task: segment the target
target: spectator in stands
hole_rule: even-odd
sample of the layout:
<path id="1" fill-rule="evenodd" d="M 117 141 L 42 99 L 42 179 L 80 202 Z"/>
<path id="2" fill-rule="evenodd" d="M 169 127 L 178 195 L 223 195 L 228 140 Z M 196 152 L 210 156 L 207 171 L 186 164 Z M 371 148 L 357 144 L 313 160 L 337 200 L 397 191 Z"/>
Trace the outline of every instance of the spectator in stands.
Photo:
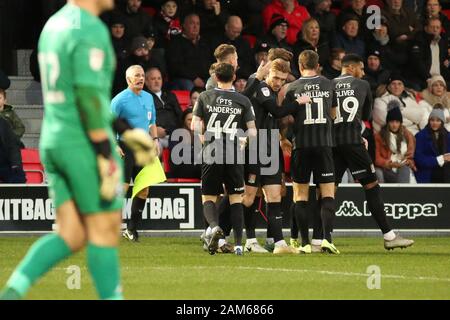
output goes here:
<path id="1" fill-rule="evenodd" d="M 386 125 L 383 126 L 380 131 L 375 134 L 376 149 L 376 155 L 375 164 L 379 182 L 394 183 L 410 183 L 411 170 L 416 171 L 415 163 L 413 158 L 415 150 L 415 137 L 402 125 L 403 119 L 398 101 L 393 100 L 388 103 L 388 110 L 386 120 Z"/>
<path id="2" fill-rule="evenodd" d="M 20 150 L 18 145 L 16 136 L 13 131 L 8 121 L 0 115 L 0 183 L 25 183 L 26 181 L 25 174 L 23 170 L 22 161 Z"/>
<path id="3" fill-rule="evenodd" d="M 332 2 L 331 0 L 315 0 L 311 2 L 309 13 L 310 12 L 311 16 L 317 20 L 319 24 L 321 36 L 325 40 L 329 42 L 334 38 L 336 31 L 336 15 L 330 11 Z"/>
<path id="4" fill-rule="evenodd" d="M 175 141 L 171 138 L 170 145 L 171 155 L 170 160 L 171 176 L 175 178 L 201 179 L 201 152 L 197 152 L 194 148 L 194 137 L 193 132 L 191 129 L 192 116 L 193 108 L 188 108 L 182 113 L 182 121 L 183 125 L 182 130 L 177 130 L 177 133 L 180 133 L 181 139 Z M 175 160 L 175 158 L 180 159 L 188 158 L 181 163 Z M 186 156 L 183 152 L 190 149 L 190 154 Z"/>
<path id="5" fill-rule="evenodd" d="M 201 3 L 198 8 L 197 12 L 200 18 L 201 25 L 200 34 L 209 40 L 222 33 L 225 25 L 229 16 L 228 12 L 222 5 L 220 0 L 201 0 Z"/>
<path id="6" fill-rule="evenodd" d="M 225 25 L 225 33 L 219 36 L 216 36 L 213 40 L 214 45 L 212 46 L 215 48 L 222 44 L 228 44 L 233 45 L 236 49 L 237 54 L 239 58 L 239 70 L 242 75 L 247 78 L 254 72 L 253 63 L 252 51 L 249 43 L 241 36 L 243 25 L 241 18 L 238 16 L 230 16 L 227 21 Z"/>
<path id="7" fill-rule="evenodd" d="M 175 94 L 174 95 L 171 91 L 163 90 L 163 80 L 161 72 L 158 68 L 154 67 L 147 70 L 145 76 L 145 84 L 148 91 L 152 95 L 156 110 L 156 119 L 157 133 L 161 149 L 164 148 L 168 148 L 169 144 L 170 135 L 173 131 L 181 126 L 181 118 L 182 112 Z"/>
<path id="8" fill-rule="evenodd" d="M 119 61 L 123 60 L 128 56 L 129 52 L 128 52 L 130 45 L 129 40 L 125 36 L 125 20 L 122 15 L 118 14 L 112 14 L 110 22 L 110 30 L 112 38 L 112 42 L 116 56 Z"/>
<path id="9" fill-rule="evenodd" d="M 305 21 L 304 21 L 302 29 L 299 34 L 299 38 L 297 42 L 294 47 L 295 56 L 297 57 L 302 51 L 307 50 L 312 50 L 316 52 L 319 56 L 319 64 L 324 66 L 329 59 L 330 53 L 330 49 L 328 41 L 322 37 L 321 31 L 317 19 L 311 18 Z M 298 66 L 298 60 L 297 63 Z"/>
<path id="10" fill-rule="evenodd" d="M 446 81 L 450 81 L 450 71 L 447 69 L 450 64 L 448 56 L 448 43 L 447 38 L 441 36 L 441 22 L 439 18 L 435 17 L 428 20 L 423 31 L 419 32 L 417 35 L 411 50 L 411 62 L 414 68 L 411 68 L 412 74 L 411 74 L 414 78 L 413 82 L 418 84 L 418 89 L 422 89 L 426 88 L 426 80 L 428 79 L 433 75 L 441 75 Z"/>
<path id="11" fill-rule="evenodd" d="M 204 88 L 198 87 L 194 87 L 190 92 L 190 101 L 189 108 L 193 108 L 195 105 L 195 104 L 197 101 L 200 94 L 200 93 L 204 91 Z"/>
<path id="12" fill-rule="evenodd" d="M 239 72 L 237 72 L 236 77 L 236 78 L 233 85 L 234 85 L 236 91 L 240 93 L 242 93 L 245 89 L 247 84 L 247 80 L 249 78 L 244 76 Z"/>
<path id="13" fill-rule="evenodd" d="M 289 45 L 286 39 L 287 35 L 287 32 L 289 25 L 288 21 L 281 15 L 275 13 L 272 17 L 270 27 L 268 33 L 263 37 L 262 37 L 261 41 L 267 43 L 272 48 L 283 48 L 289 51 L 293 52 L 293 48 Z"/>
<path id="14" fill-rule="evenodd" d="M 430 114 L 427 126 L 416 135 L 416 148 L 414 158 L 417 166 L 416 179 L 418 183 L 450 183 L 450 133 L 444 128 L 445 117 L 442 109 L 438 108 L 434 108 Z"/>
<path id="15" fill-rule="evenodd" d="M 373 97 L 377 97 L 377 89 L 388 82 L 391 72 L 388 70 L 384 69 L 381 63 L 380 56 L 380 52 L 375 50 L 376 51 L 369 52 L 367 59 L 367 64 L 365 70 L 365 75 L 363 79 L 369 82 L 371 89 Z"/>
<path id="16" fill-rule="evenodd" d="M 342 30 L 339 30 L 336 35 L 332 44 L 331 45 L 332 48 L 341 48 L 345 50 L 347 54 L 350 53 L 356 54 L 362 57 L 365 57 L 365 42 L 358 37 L 359 24 L 359 20 L 356 16 L 352 15 L 348 15 L 343 22 Z"/>
<path id="17" fill-rule="evenodd" d="M 142 4 L 142 0 L 127 0 L 126 7 L 122 10 L 122 14 L 124 15 L 126 27 L 126 35 L 128 39 L 132 39 L 138 36 L 141 36 L 153 30 L 153 24 L 152 17 L 142 10 L 141 6 Z"/>
<path id="18" fill-rule="evenodd" d="M 401 72 L 405 69 L 407 64 L 409 60 L 409 52 L 404 50 L 403 50 L 402 46 L 391 40 L 389 36 L 389 28 L 387 22 L 387 20 L 382 18 L 381 20 L 381 24 L 373 30 L 372 34 L 372 38 L 368 42 L 368 52 L 372 52 L 376 51 L 380 52 L 381 65 L 388 70 L 394 72 Z"/>
<path id="19" fill-rule="evenodd" d="M 389 26 L 389 36 L 392 42 L 396 43 L 396 49 L 399 54 L 407 54 L 411 42 L 416 36 L 417 32 L 421 30 L 420 24 L 415 12 L 414 12 L 408 8 L 403 8 L 403 0 L 386 0 L 386 6 L 382 9 L 382 14 L 386 19 Z"/>
<path id="20" fill-rule="evenodd" d="M 262 14 L 263 10 L 273 1 L 271 0 L 245 0 L 247 1 L 242 1 L 244 5 L 242 12 L 245 16 L 246 27 L 245 28 L 245 33 L 254 35 L 258 37 L 262 36 L 264 33 L 264 27 L 263 23 Z"/>
<path id="21" fill-rule="evenodd" d="M 428 85 L 427 89 L 425 89 L 420 93 L 423 99 L 418 104 L 426 108 L 429 113 L 431 112 L 434 106 L 438 104 L 442 105 L 445 117 L 445 126 L 448 132 L 450 129 L 450 94 L 447 90 L 447 86 L 445 81 L 442 76 L 436 75 L 427 80 Z"/>
<path id="22" fill-rule="evenodd" d="M 404 5 L 407 9 L 408 8 L 417 14 L 417 15 L 424 10 L 425 2 L 425 0 L 404 0 Z"/>
<path id="23" fill-rule="evenodd" d="M 183 34 L 172 38 L 169 43 L 166 56 L 169 69 L 169 74 L 173 83 L 174 89 L 181 90 L 190 90 L 195 86 L 200 87 L 204 87 L 209 76 L 209 68 L 212 62 L 212 52 L 209 45 L 204 39 L 200 37 L 200 20 L 198 14 L 190 14 L 183 20 Z"/>
<path id="24" fill-rule="evenodd" d="M 262 61 L 268 61 L 268 53 L 271 48 L 270 47 L 268 43 L 263 41 L 258 41 L 255 45 L 255 47 L 253 51 L 254 53 L 254 68 L 252 69 L 256 70 L 259 65 L 260 65 Z"/>
<path id="25" fill-rule="evenodd" d="M 119 62 L 116 71 L 113 88 L 113 96 L 127 87 L 126 79 L 124 75 L 129 67 L 133 65 L 140 65 L 145 71 L 151 67 L 157 67 L 164 72 L 166 70 L 164 58 L 159 55 L 155 55 L 149 50 L 147 38 L 140 36 L 133 39 L 130 47 L 131 55 L 125 59 Z"/>
<path id="26" fill-rule="evenodd" d="M 0 88 L 0 117 L 1 117 L 8 121 L 16 137 L 16 142 L 20 145 L 18 146 L 24 147 L 23 144 L 20 140 L 24 134 L 25 130 L 25 126 L 20 118 L 13 109 L 11 105 L 6 104 L 7 102 L 6 95 L 6 91 Z"/>
<path id="27" fill-rule="evenodd" d="M 7 90 L 10 86 L 10 80 L 6 74 L 0 69 L 0 89 Z"/>
<path id="28" fill-rule="evenodd" d="M 178 7 L 177 11 L 179 12 L 180 19 L 183 20 L 187 15 L 196 11 L 199 5 L 199 0 L 177 0 Z"/>
<path id="29" fill-rule="evenodd" d="M 395 100 L 399 102 L 404 124 L 407 129 L 413 134 L 415 134 L 426 126 L 427 122 L 427 109 L 419 105 L 416 101 L 414 93 L 407 89 L 405 89 L 403 77 L 399 74 L 393 73 L 389 79 L 386 92 L 379 97 L 375 99 L 373 111 L 373 124 L 375 132 L 379 132 L 386 123 L 386 119 L 388 104 L 391 100 Z"/>
<path id="30" fill-rule="evenodd" d="M 156 35 L 156 41 L 158 47 L 166 47 L 168 43 L 172 37 L 178 35 L 182 32 L 180 19 L 178 13 L 178 6 L 176 0 L 163 0 L 160 11 L 154 20 L 154 28 Z"/>
<path id="31" fill-rule="evenodd" d="M 448 42 L 449 41 L 450 33 L 450 22 L 447 16 L 443 13 L 442 12 L 442 7 L 439 1 L 440 0 L 427 0 L 424 9 L 422 17 L 422 26 L 425 26 L 427 22 L 430 18 L 436 18 L 436 17 L 440 19 L 442 28 L 442 33 L 446 34 L 445 35 L 445 39 L 446 37 Z"/>
<path id="32" fill-rule="evenodd" d="M 341 62 L 346 53 L 342 48 L 335 48 L 331 50 L 329 61 L 325 62 L 325 64 L 322 68 L 321 74 L 327 78 L 331 80 L 337 77 L 341 74 Z"/>
<path id="33" fill-rule="evenodd" d="M 350 0 L 350 6 L 342 10 L 338 18 L 338 29 L 342 28 L 347 20 L 348 16 L 357 17 L 359 23 L 358 34 L 359 38 L 366 42 L 370 34 L 367 24 L 368 20 L 370 16 L 367 11 L 366 0 Z"/>
<path id="34" fill-rule="evenodd" d="M 293 45 L 297 40 L 297 35 L 301 29 L 304 21 L 311 17 L 310 16 L 307 10 L 304 6 L 299 5 L 298 1 L 294 0 L 273 0 L 272 3 L 267 6 L 262 13 L 265 30 L 272 30 L 273 17 L 275 14 L 282 15 L 287 21 L 288 26 L 286 40 L 289 45 Z"/>

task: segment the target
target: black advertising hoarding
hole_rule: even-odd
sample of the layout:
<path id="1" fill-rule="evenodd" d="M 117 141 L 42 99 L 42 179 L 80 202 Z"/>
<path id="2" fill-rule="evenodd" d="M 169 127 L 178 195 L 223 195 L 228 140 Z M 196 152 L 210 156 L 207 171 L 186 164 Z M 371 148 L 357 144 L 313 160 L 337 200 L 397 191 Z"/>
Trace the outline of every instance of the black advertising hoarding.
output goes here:
<path id="1" fill-rule="evenodd" d="M 386 211 L 395 229 L 450 231 L 450 185 L 385 185 L 382 191 Z M 202 211 L 200 186 L 196 184 L 164 184 L 152 188 L 143 215 L 142 230 L 155 230 L 168 231 L 202 229 L 204 225 Z M 48 197 L 47 187 L 43 186 L 8 185 L 0 187 L 0 232 L 17 232 L 48 231 L 52 230 L 55 214 L 52 202 Z M 368 210 L 364 198 L 364 192 L 359 185 L 348 185 L 339 187 L 337 198 L 335 231 L 346 230 L 377 230 L 375 223 Z M 289 209 L 291 202 L 292 188 L 288 187 L 286 196 L 283 202 L 284 220 L 284 227 L 289 227 L 290 221 Z M 131 200 L 127 199 L 124 206 L 123 215 L 125 221 L 130 217 Z M 257 228 L 264 228 L 264 206 L 262 206 L 258 219 Z M 311 195 L 315 194 L 312 189 Z"/>

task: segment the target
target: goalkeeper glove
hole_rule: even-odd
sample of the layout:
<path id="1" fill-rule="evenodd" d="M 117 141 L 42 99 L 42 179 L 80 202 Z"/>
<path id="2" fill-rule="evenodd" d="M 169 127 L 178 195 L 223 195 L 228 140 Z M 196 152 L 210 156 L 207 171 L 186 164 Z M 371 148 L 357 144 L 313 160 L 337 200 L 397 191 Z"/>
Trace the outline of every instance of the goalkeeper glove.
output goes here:
<path id="1" fill-rule="evenodd" d="M 120 180 L 121 172 L 116 162 L 111 155 L 111 148 L 110 144 L 108 140 L 104 140 L 100 142 L 93 142 L 94 149 L 97 155 L 97 163 L 100 181 L 100 195 L 102 199 L 108 201 L 112 201 L 121 191 L 122 185 L 121 187 Z"/>
<path id="2" fill-rule="evenodd" d="M 122 135 L 123 142 L 133 151 L 135 160 L 139 166 L 144 166 L 149 163 L 153 161 L 154 158 L 158 157 L 158 152 L 156 144 L 151 138 L 143 129 L 136 128 L 124 131 Z"/>
<path id="3" fill-rule="evenodd" d="M 116 118 L 113 122 L 113 128 L 118 134 L 122 135 L 123 142 L 133 151 L 136 163 L 140 166 L 144 166 L 152 161 L 156 157 L 158 156 L 158 150 L 156 145 L 154 141 L 150 138 L 149 134 L 142 129 L 137 128 L 133 129 L 125 119 L 120 118 Z"/>

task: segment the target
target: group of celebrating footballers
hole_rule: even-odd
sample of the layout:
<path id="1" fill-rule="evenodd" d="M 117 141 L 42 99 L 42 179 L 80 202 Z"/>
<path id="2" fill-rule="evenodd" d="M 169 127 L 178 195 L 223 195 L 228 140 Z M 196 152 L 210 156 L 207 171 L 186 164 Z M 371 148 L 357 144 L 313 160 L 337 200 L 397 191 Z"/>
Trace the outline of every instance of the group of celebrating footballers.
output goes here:
<path id="1" fill-rule="evenodd" d="M 204 218 L 208 226 L 201 238 L 207 251 L 211 254 L 218 252 L 242 255 L 244 251 L 264 253 L 271 251 L 275 254 L 325 252 L 340 254 L 332 240 L 336 189 L 347 169 L 363 187 L 368 207 L 383 235 L 385 249 L 390 249 L 410 247 L 415 242 L 394 233 L 387 219 L 374 167 L 361 134 L 363 129 L 362 121 L 371 119 L 372 99 L 369 83 L 361 79 L 364 75 L 364 64 L 362 58 L 353 54 L 347 54 L 342 61 L 342 75 L 330 81 L 319 74 L 318 54 L 308 49 L 299 54 L 298 61 L 301 78 L 286 85 L 290 70 L 291 54 L 283 49 L 270 49 L 267 63 L 262 62 L 256 73 L 250 77 L 247 87 L 241 94 L 234 91 L 233 84 L 238 59 L 235 47 L 223 43 L 214 51 L 218 62 L 211 67 L 212 79 L 207 83 L 214 83 L 215 87 L 201 94 L 194 108 L 192 126 L 194 131 L 204 142 L 202 172 L 202 194 Z M 291 176 L 293 183 L 293 221 L 300 231 L 301 245 L 288 245 L 284 239 L 282 230 L 281 197 L 284 180 L 281 145 L 291 145 Z M 257 242 L 255 234 L 255 208 L 259 202 L 256 196 L 260 187 L 267 204 L 267 236 L 265 249 Z M 247 143 L 253 139 L 257 143 L 248 143 L 246 152 L 245 163 L 226 163 L 226 158 L 230 151 L 226 142 L 234 139 L 234 145 L 241 147 L 242 138 L 235 132 L 247 129 Z M 317 188 L 318 211 L 314 213 L 314 225 L 313 240 L 309 239 L 308 205 L 311 173 Z M 207 160 L 212 148 L 209 144 L 215 144 L 216 151 L 222 149 L 222 158 L 214 163 Z M 264 163 L 260 158 L 259 147 L 270 157 L 270 163 Z M 233 228 L 235 244 L 234 248 L 225 240 Z M 243 219 L 248 239 L 242 247 Z M 228 108 L 219 108 L 224 101 L 228 101 Z M 290 116 L 294 120 L 280 121 L 283 117 Z M 274 172 L 267 169 L 273 165 L 277 168 Z M 251 162 L 252 155 L 257 158 L 256 163 Z M 219 196 L 224 194 L 223 198 L 218 202 Z"/>

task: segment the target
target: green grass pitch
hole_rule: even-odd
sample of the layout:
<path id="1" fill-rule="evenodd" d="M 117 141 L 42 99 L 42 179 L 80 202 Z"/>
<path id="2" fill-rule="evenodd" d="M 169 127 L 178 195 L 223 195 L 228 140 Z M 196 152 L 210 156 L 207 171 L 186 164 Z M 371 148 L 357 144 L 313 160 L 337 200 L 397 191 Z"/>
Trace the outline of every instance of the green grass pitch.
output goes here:
<path id="1" fill-rule="evenodd" d="M 403 250 L 385 251 L 381 238 L 336 238 L 335 243 L 342 253 L 338 256 L 324 254 L 275 256 L 270 254 L 247 254 L 242 257 L 229 254 L 218 254 L 211 256 L 202 250 L 199 238 L 143 238 L 139 244 L 121 241 L 120 249 L 122 282 L 126 299 L 268 299 L 276 300 L 287 299 L 299 300 L 310 299 L 450 299 L 450 238 L 438 237 L 434 238 L 416 237 L 414 247 Z M 85 253 L 81 252 L 60 264 L 37 283 L 28 294 L 27 299 L 97 299 L 85 262 Z M 0 285 L 3 285 L 16 265 L 36 238 L 11 238 L 0 238 Z M 69 290 L 66 285 L 71 274 L 67 273 L 67 268 L 72 265 L 80 266 L 81 274 L 81 288 Z M 368 289 L 368 283 L 373 286 L 377 284 L 376 277 L 369 278 L 368 266 L 376 266 L 381 269 L 380 289 Z"/>

